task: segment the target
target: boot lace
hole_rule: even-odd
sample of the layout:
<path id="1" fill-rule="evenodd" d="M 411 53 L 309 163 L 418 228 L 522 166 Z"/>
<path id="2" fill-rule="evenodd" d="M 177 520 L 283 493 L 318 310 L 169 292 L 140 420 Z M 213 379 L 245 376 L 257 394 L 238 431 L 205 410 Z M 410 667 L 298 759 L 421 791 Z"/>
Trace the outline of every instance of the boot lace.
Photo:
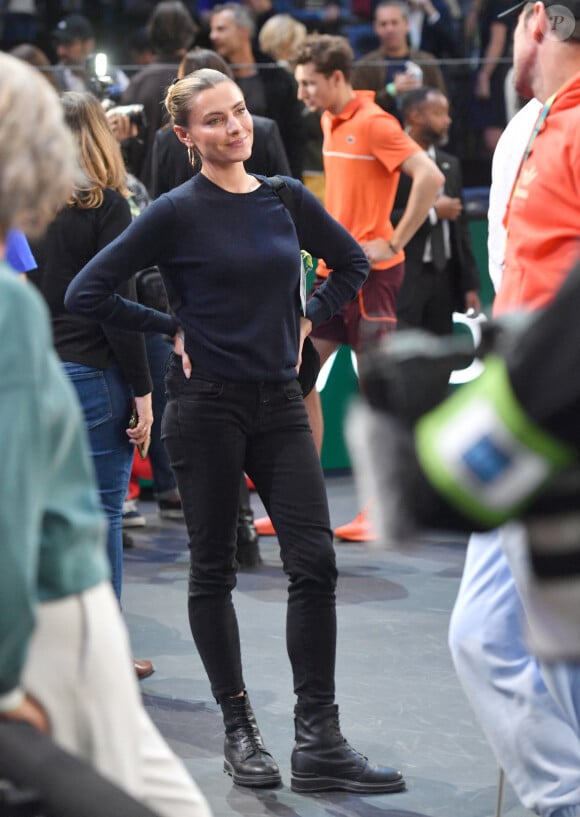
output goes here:
<path id="1" fill-rule="evenodd" d="M 331 728 L 338 742 L 343 744 L 344 749 L 348 751 L 352 756 L 364 762 L 368 762 L 368 758 L 360 752 L 352 747 L 342 733 L 338 717 Z"/>
<path id="2" fill-rule="evenodd" d="M 254 754 L 264 751 L 264 747 L 262 746 L 258 735 L 256 735 L 250 723 L 246 725 L 240 727 L 238 731 L 243 733 L 240 736 L 240 746 L 246 758 Z"/>
<path id="3" fill-rule="evenodd" d="M 253 724 L 244 708 L 243 710 L 237 713 L 235 731 L 237 737 L 245 758 L 257 753 L 266 752 L 262 739 L 257 726 Z"/>

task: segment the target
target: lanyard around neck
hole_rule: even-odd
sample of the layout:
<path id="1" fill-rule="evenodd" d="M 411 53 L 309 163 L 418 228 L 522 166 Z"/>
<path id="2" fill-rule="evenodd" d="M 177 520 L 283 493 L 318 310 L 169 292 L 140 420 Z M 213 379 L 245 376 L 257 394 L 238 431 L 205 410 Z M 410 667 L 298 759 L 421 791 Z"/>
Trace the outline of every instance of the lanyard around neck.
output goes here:
<path id="1" fill-rule="evenodd" d="M 505 227 L 507 227 L 511 205 L 512 200 L 516 192 L 522 173 L 522 169 L 532 150 L 532 147 L 548 115 L 556 97 L 556 94 L 552 94 L 541 109 L 527 144 L 526 148 L 522 157 L 513 183 L 506 210 L 503 222 Z"/>
<path id="2" fill-rule="evenodd" d="M 548 115 L 557 94 L 553 94 L 546 102 L 540 112 L 523 156 L 518 173 L 519 174 L 522 166 L 530 155 L 533 144 L 541 129 Z"/>

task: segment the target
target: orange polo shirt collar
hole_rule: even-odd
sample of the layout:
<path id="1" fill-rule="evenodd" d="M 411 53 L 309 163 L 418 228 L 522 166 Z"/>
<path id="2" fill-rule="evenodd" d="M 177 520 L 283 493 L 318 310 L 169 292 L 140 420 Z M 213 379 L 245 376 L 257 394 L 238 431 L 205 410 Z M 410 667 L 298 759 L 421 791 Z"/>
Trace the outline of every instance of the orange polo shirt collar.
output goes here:
<path id="1" fill-rule="evenodd" d="M 374 102 L 375 98 L 375 92 L 366 90 L 356 90 L 355 95 L 340 112 L 332 117 L 331 123 L 333 127 L 340 122 L 346 121 L 352 118 L 355 114 L 361 108 L 363 99 L 367 99 Z"/>

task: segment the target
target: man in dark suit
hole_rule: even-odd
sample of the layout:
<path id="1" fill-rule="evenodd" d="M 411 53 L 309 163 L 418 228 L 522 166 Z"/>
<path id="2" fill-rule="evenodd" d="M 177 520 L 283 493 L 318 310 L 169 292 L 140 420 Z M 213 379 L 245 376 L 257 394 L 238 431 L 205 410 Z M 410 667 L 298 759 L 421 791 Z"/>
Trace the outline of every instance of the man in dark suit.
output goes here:
<path id="1" fill-rule="evenodd" d="M 458 159 L 437 147 L 446 140 L 451 121 L 447 97 L 439 89 L 421 88 L 410 92 L 402 100 L 402 110 L 406 131 L 431 157 L 445 176 L 445 182 L 426 220 L 405 247 L 406 263 L 405 277 L 397 301 L 398 328 L 422 328 L 439 335 L 451 334 L 453 328 L 452 311 L 479 313 L 481 306 L 478 294 L 479 278 L 476 263 L 472 252 L 467 219 L 463 210 L 461 169 Z M 392 218 L 395 225 L 407 202 L 411 180 L 402 173 Z"/>

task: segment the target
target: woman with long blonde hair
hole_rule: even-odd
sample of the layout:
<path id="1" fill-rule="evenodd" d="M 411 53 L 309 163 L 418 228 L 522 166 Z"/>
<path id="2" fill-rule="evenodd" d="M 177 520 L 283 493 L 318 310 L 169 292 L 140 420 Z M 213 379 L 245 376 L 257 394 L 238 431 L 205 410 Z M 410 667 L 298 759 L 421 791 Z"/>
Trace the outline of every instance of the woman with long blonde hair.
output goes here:
<path id="1" fill-rule="evenodd" d="M 109 521 L 108 550 L 115 593 L 120 601 L 122 581 L 122 507 L 127 488 L 135 444 L 147 442 L 152 422 L 151 384 L 143 337 L 139 334 L 103 326 L 98 322 L 71 316 L 64 307 L 64 292 L 77 272 L 101 249 L 120 235 L 132 220 L 125 168 L 118 143 L 113 136 L 99 101 L 89 93 L 68 92 L 62 95 L 65 121 L 75 137 L 78 148 L 78 180 L 65 208 L 61 209 L 42 240 L 33 245 L 39 269 L 35 278 L 50 308 L 56 349 L 66 372 L 76 388 L 84 413 L 103 506 Z M 132 278 L 119 288 L 119 295 L 136 301 L 135 282 Z M 139 421 L 135 428 L 128 428 L 134 400 Z"/>
<path id="2" fill-rule="evenodd" d="M 72 206 L 76 205 L 82 209 L 91 209 L 102 206 L 104 198 L 104 192 L 107 188 L 117 192 L 126 199 L 130 196 L 126 183 L 127 173 L 119 146 L 112 133 L 104 111 L 96 97 L 89 93 L 67 92 L 61 96 L 66 122 L 76 138 L 79 149 L 79 163 L 84 179 L 80 175 L 73 195 L 68 204 Z"/>

